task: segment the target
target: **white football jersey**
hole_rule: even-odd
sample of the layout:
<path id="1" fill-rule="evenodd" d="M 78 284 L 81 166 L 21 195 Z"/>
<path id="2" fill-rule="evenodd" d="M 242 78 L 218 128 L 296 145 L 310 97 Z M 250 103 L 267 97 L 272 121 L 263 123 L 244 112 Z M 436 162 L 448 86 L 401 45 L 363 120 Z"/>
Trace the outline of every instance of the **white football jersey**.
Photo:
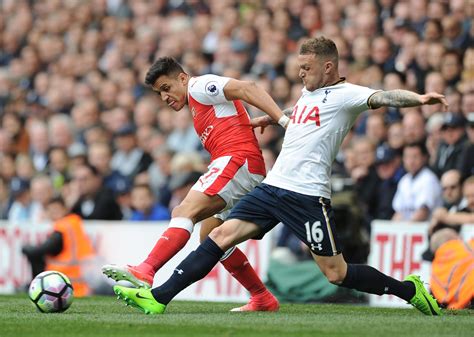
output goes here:
<path id="1" fill-rule="evenodd" d="M 320 196 L 329 199 L 331 194 L 330 178 L 332 164 L 343 140 L 353 125 L 358 115 L 369 108 L 367 103 L 370 96 L 377 91 L 369 88 L 343 82 L 335 85 L 321 88 L 311 92 L 304 88 L 301 96 L 294 108 L 289 125 L 286 131 L 281 151 L 272 169 L 263 182 L 267 184 L 307 195 Z"/>

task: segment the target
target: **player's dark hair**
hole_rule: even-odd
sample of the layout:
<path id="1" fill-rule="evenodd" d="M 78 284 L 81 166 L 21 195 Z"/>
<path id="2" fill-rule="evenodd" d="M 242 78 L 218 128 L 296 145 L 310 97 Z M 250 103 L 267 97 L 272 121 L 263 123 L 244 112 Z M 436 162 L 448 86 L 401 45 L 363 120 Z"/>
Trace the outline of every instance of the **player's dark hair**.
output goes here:
<path id="1" fill-rule="evenodd" d="M 149 86 L 153 86 L 157 79 L 161 76 L 175 76 L 181 73 L 185 73 L 182 67 L 174 58 L 170 57 L 162 57 L 155 61 L 148 71 L 145 78 L 145 84 Z"/>
<path id="2" fill-rule="evenodd" d="M 333 62 L 337 63 L 339 56 L 337 48 L 334 42 L 330 39 L 323 37 L 312 38 L 307 40 L 301 45 L 299 54 L 304 55 L 312 54 L 316 56 L 320 57 L 324 59 L 329 59 L 333 60 Z"/>
<path id="3" fill-rule="evenodd" d="M 422 155 L 427 156 L 429 155 L 429 153 L 425 144 L 423 141 L 419 141 L 415 142 L 412 142 L 405 145 L 405 148 L 410 147 L 415 147 L 419 149 L 422 154 Z"/>

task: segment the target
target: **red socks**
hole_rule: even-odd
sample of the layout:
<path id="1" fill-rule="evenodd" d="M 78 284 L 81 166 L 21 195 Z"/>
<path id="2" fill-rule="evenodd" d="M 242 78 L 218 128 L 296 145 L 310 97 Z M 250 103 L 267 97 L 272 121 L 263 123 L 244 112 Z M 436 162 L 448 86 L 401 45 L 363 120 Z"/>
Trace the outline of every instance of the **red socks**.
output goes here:
<path id="1" fill-rule="evenodd" d="M 171 227 L 169 227 L 162 235 L 155 245 L 151 252 L 143 263 L 150 265 L 155 273 L 159 269 L 167 262 L 178 252 L 183 248 L 189 239 L 191 234 L 187 229 Z"/>
<path id="2" fill-rule="evenodd" d="M 251 296 L 254 296 L 262 293 L 266 291 L 266 287 L 260 279 L 246 257 L 236 246 L 235 249 L 230 256 L 223 260 L 221 262 L 227 271 L 240 283 L 249 291 Z"/>

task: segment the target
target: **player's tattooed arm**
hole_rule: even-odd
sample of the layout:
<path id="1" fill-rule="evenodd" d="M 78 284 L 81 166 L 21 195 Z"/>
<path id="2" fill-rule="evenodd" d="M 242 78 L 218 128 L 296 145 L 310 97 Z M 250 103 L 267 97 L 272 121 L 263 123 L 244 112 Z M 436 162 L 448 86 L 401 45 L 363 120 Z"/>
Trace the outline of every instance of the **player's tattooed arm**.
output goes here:
<path id="1" fill-rule="evenodd" d="M 376 92 L 370 96 L 368 100 L 368 104 L 371 109 L 376 109 L 383 106 L 400 107 L 410 107 L 422 105 L 427 104 L 436 104 L 441 103 L 446 108 L 448 104 L 444 96 L 435 92 L 429 93 L 422 95 L 409 91 L 400 89 L 385 91 L 380 91 Z"/>

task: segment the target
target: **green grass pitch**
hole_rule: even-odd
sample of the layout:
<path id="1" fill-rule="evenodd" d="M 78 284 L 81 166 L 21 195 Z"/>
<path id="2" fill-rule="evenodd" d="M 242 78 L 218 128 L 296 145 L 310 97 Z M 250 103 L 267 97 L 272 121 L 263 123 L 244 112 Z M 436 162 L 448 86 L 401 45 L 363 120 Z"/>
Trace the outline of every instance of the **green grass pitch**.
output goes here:
<path id="1" fill-rule="evenodd" d="M 385 309 L 362 306 L 319 304 L 283 304 L 279 313 L 231 313 L 227 311 L 235 305 L 227 303 L 193 302 L 173 302 L 168 306 L 166 314 L 157 316 L 147 316 L 112 297 L 93 297 L 85 299 L 76 299 L 69 310 L 60 314 L 43 314 L 36 311 L 26 295 L 0 296 L 0 337 L 101 336 L 119 337 L 124 336 L 183 336 L 187 337 L 206 336 L 226 337 L 241 336 L 247 337 L 308 336 L 328 336 L 395 337 L 474 336 L 474 314 L 473 310 L 455 311 L 447 311 L 443 317 L 428 317 L 409 309 Z"/>

